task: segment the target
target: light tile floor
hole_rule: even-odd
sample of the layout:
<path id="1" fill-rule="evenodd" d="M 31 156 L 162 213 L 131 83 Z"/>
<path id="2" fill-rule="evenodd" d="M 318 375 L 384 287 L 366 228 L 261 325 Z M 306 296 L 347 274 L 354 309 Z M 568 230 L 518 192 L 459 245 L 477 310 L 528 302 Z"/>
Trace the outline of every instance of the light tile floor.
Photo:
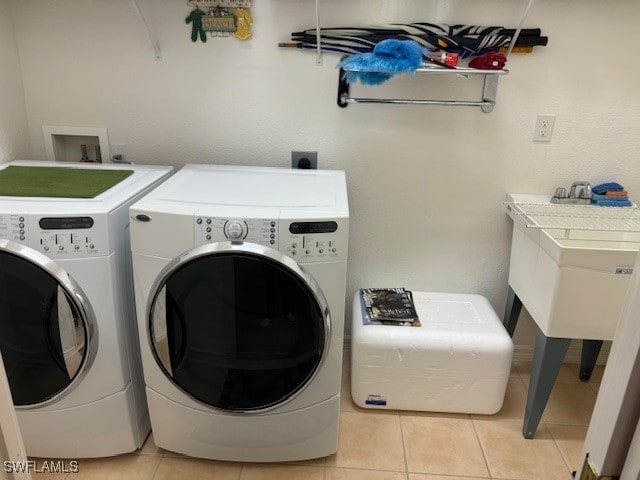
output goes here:
<path id="1" fill-rule="evenodd" d="M 578 365 L 564 364 L 534 439 L 523 440 L 521 429 L 531 366 L 527 363 L 514 363 L 510 376 L 503 409 L 494 416 L 449 414 L 402 411 L 377 411 L 360 409 L 351 402 L 349 360 L 345 358 L 342 391 L 339 445 L 339 451 L 330 457 L 292 464 L 247 464 L 201 460 L 162 450 L 155 445 L 152 433 L 140 451 L 112 458 L 79 460 L 79 472 L 67 474 L 34 474 L 33 479 L 78 480 L 170 480 L 175 479 L 204 480 L 487 480 L 541 480 L 570 479 L 571 472 L 578 469 L 579 458 L 604 368 L 597 366 L 590 384 L 578 381 Z"/>

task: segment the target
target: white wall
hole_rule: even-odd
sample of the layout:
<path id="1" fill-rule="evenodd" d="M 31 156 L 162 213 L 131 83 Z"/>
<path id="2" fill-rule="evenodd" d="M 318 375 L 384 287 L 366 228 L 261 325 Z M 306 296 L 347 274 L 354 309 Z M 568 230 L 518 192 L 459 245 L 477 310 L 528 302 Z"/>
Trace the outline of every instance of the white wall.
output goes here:
<path id="1" fill-rule="evenodd" d="M 111 144 L 126 144 L 134 162 L 180 165 L 192 162 L 287 166 L 291 149 L 318 150 L 320 167 L 346 170 L 352 211 L 348 295 L 361 286 L 402 286 L 418 290 L 479 293 L 487 296 L 502 316 L 507 282 L 511 226 L 502 204 L 506 192 L 551 194 L 556 186 L 569 186 L 573 180 L 620 181 L 640 201 L 640 165 L 636 154 L 640 141 L 640 66 L 631 53 L 640 42 L 640 3 L 635 0 L 602 1 L 538 0 L 525 26 L 539 26 L 549 38 L 549 47 L 538 47 L 533 55 L 513 55 L 507 64 L 512 73 L 500 81 L 497 106 L 491 115 L 471 108 L 354 105 L 342 110 L 335 105 L 338 56 L 326 54 L 323 67 L 316 67 L 313 53 L 277 48 L 277 42 L 288 40 L 290 32 L 314 26 L 313 0 L 254 0 L 254 39 L 244 43 L 232 38 L 192 44 L 185 18 L 190 11 L 183 0 L 138 0 L 158 38 L 165 59 L 159 63 L 130 1 L 13 0 L 13 18 L 22 65 L 33 157 L 44 157 L 41 125 L 79 125 L 108 127 Z M 505 25 L 515 27 L 526 5 L 526 0 L 405 0 L 321 0 L 323 26 L 337 26 L 419 21 Z M 470 78 L 400 78 L 385 86 L 355 90 L 355 94 L 425 96 L 455 93 L 479 97 L 480 84 Z M 557 114 L 552 144 L 534 144 L 531 139 L 537 113 Z M 525 318 L 516 332 L 516 343 L 527 346 L 533 343 L 533 323 Z"/>
<path id="2" fill-rule="evenodd" d="M 21 72 L 9 7 L 9 0 L 0 0 L 0 163 L 11 160 L 27 154 L 29 145 L 28 132 Z"/>

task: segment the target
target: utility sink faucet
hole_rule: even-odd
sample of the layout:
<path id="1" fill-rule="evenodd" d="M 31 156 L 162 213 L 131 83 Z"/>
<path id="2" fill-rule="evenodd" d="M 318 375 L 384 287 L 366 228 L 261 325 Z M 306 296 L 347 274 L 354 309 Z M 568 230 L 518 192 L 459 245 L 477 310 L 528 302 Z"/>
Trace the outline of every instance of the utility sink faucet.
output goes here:
<path id="1" fill-rule="evenodd" d="M 557 187 L 555 193 L 551 200 L 552 203 L 563 204 L 576 204 L 587 205 L 591 203 L 592 188 L 590 183 L 585 181 L 576 181 L 571 185 L 568 196 L 567 196 L 565 187 Z"/>
<path id="2" fill-rule="evenodd" d="M 575 181 L 571 186 L 569 194 L 569 198 L 591 198 L 591 190 L 592 190 L 590 182 L 580 181 Z M 578 194 L 575 193 L 578 191 Z"/>

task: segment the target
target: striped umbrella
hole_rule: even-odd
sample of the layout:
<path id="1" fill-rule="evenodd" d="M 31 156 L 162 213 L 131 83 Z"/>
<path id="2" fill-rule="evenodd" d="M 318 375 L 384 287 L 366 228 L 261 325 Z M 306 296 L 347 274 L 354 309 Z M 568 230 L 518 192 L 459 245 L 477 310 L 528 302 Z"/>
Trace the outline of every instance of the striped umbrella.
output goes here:
<path id="1" fill-rule="evenodd" d="M 508 46 L 516 30 L 496 26 L 452 25 L 423 23 L 395 24 L 358 28 L 330 28 L 320 29 L 321 47 L 323 51 L 351 54 L 370 52 L 377 43 L 388 38 L 406 39 L 415 41 L 428 50 L 444 50 L 458 53 L 463 58 L 482 54 L 488 51 Z M 316 49 L 316 29 L 292 33 L 293 43 L 281 43 L 279 46 Z M 547 38 L 540 35 L 540 29 L 524 29 L 519 34 L 515 46 L 525 46 L 546 45 Z"/>

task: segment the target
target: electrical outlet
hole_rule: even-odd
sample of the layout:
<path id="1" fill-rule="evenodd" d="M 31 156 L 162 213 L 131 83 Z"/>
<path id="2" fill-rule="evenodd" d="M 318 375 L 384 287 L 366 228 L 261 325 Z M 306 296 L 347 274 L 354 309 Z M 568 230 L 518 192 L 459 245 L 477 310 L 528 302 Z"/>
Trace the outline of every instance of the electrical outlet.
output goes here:
<path id="1" fill-rule="evenodd" d="M 127 158 L 127 149 L 126 145 L 110 145 L 111 162 L 116 163 L 131 163 Z"/>
<path id="2" fill-rule="evenodd" d="M 291 151 L 291 168 L 298 169 L 317 169 L 317 152 L 313 151 Z"/>
<path id="3" fill-rule="evenodd" d="M 533 142 L 551 142 L 551 139 L 555 121 L 555 115 L 551 114 L 538 114 L 534 133 L 533 138 Z"/>

